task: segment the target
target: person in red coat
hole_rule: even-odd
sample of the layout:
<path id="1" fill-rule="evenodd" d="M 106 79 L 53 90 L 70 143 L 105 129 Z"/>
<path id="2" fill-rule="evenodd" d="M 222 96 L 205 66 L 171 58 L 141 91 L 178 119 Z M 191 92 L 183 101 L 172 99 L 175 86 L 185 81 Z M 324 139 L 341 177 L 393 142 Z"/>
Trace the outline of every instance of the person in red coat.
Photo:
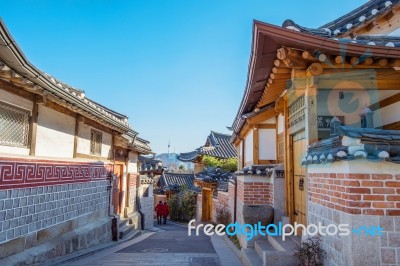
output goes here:
<path id="1" fill-rule="evenodd" d="M 164 224 L 166 224 L 167 217 L 169 214 L 169 207 L 167 203 L 165 201 L 164 203 L 163 210 L 163 214 Z"/>
<path id="2" fill-rule="evenodd" d="M 156 205 L 155 209 L 157 217 L 157 223 L 160 224 L 161 224 L 164 211 L 164 204 L 163 206 L 162 201 L 158 201 L 160 202 Z"/>

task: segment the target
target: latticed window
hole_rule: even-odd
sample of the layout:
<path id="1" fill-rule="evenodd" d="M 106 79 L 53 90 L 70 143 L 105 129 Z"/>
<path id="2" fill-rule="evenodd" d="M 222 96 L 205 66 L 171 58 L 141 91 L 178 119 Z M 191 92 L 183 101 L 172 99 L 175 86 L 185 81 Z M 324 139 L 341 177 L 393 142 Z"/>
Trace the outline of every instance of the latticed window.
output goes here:
<path id="1" fill-rule="evenodd" d="M 0 145 L 4 145 L 22 147 L 28 147 L 29 125 L 29 119 L 30 111 L 24 110 L 5 103 L 0 101 Z"/>
<path id="2" fill-rule="evenodd" d="M 91 135 L 90 152 L 92 155 L 101 155 L 102 137 L 102 133 L 98 131 L 92 129 L 91 131 Z"/>

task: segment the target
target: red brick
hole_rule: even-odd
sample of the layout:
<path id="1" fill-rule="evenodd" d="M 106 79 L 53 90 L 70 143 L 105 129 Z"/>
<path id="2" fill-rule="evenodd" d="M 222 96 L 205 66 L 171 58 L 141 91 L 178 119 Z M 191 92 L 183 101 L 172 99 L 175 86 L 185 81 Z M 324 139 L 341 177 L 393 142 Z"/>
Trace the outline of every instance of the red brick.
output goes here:
<path id="1" fill-rule="evenodd" d="M 355 208 L 353 208 L 343 207 L 343 211 L 347 213 L 354 214 L 361 214 L 361 209 Z"/>
<path id="2" fill-rule="evenodd" d="M 383 181 L 362 181 L 361 186 L 364 187 L 382 187 L 383 185 Z"/>
<path id="3" fill-rule="evenodd" d="M 373 188 L 372 191 L 373 189 L 373 194 L 395 194 L 395 189 L 393 188 Z"/>
<path id="4" fill-rule="evenodd" d="M 343 182 L 342 180 L 342 185 L 344 186 L 348 186 L 359 187 L 360 185 L 360 181 L 348 180 L 344 180 Z"/>
<path id="5" fill-rule="evenodd" d="M 365 188 L 351 187 L 347 187 L 345 191 L 348 193 L 366 194 L 370 194 L 371 193 L 371 189 L 369 188 Z"/>
<path id="6" fill-rule="evenodd" d="M 346 176 L 343 174 L 339 174 L 339 172 L 336 176 L 336 178 L 340 178 L 342 179 Z"/>
<path id="7" fill-rule="evenodd" d="M 395 203 L 393 202 L 373 202 L 372 205 L 373 207 L 378 208 L 395 208 Z"/>
<path id="8" fill-rule="evenodd" d="M 393 210 L 386 210 L 386 215 L 391 216 L 400 216 L 400 211 L 399 209 L 395 209 Z"/>
<path id="9" fill-rule="evenodd" d="M 387 198 L 388 201 L 396 201 L 400 202 L 400 195 L 388 195 Z"/>
<path id="10" fill-rule="evenodd" d="M 396 180 L 400 180 L 400 175 L 396 175 L 395 178 Z"/>
<path id="11" fill-rule="evenodd" d="M 354 207 L 367 208 L 371 207 L 371 202 L 367 202 L 351 201 L 346 201 L 346 206 L 350 207 Z"/>
<path id="12" fill-rule="evenodd" d="M 385 196 L 383 195 L 363 195 L 363 200 L 376 201 L 383 201 L 385 200 Z"/>
<path id="13" fill-rule="evenodd" d="M 329 178 L 336 178 L 337 176 L 337 174 L 335 173 L 330 173 L 329 176 Z"/>
<path id="14" fill-rule="evenodd" d="M 346 178 L 351 179 L 370 179 L 370 174 L 346 174 Z"/>
<path id="15" fill-rule="evenodd" d="M 342 196 L 343 199 L 357 200 L 361 200 L 361 195 L 347 194 L 343 193 Z"/>
<path id="16" fill-rule="evenodd" d="M 386 180 L 393 179 L 393 176 L 388 174 L 372 174 L 372 179 L 381 180 Z"/>
<path id="17" fill-rule="evenodd" d="M 400 181 L 386 181 L 385 184 L 387 187 L 400 187 Z"/>
<path id="18" fill-rule="evenodd" d="M 364 209 L 362 212 L 363 214 L 368 215 L 384 215 L 384 210 L 378 209 Z"/>

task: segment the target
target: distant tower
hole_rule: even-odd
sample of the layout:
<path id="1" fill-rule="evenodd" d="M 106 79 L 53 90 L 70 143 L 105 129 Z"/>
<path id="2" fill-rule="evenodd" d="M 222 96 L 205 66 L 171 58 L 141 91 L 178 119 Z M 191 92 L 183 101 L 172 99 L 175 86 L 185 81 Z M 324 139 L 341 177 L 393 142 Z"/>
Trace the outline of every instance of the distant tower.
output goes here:
<path id="1" fill-rule="evenodd" d="M 170 145 L 170 141 L 169 139 L 168 148 L 168 156 L 169 154 Z"/>

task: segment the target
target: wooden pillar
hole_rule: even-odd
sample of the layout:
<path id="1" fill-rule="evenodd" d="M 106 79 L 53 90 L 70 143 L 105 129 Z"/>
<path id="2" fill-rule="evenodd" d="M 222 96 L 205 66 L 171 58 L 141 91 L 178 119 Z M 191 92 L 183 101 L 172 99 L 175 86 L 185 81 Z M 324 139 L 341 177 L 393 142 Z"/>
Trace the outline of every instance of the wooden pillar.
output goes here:
<path id="1" fill-rule="evenodd" d="M 245 165 L 245 161 L 246 163 L 245 158 L 245 142 L 246 138 L 245 137 L 242 141 L 242 169 Z"/>
<path id="2" fill-rule="evenodd" d="M 253 163 L 254 165 L 259 164 L 259 133 L 258 126 L 255 126 L 253 129 Z"/>
<path id="3" fill-rule="evenodd" d="M 307 87 L 305 93 L 305 112 L 306 110 L 305 119 L 305 128 L 306 132 L 305 132 L 307 140 L 308 140 L 308 144 L 318 141 L 318 133 L 317 110 L 317 95 L 318 81 L 318 77 L 308 77 Z"/>
<path id="4" fill-rule="evenodd" d="M 33 107 L 32 114 L 30 122 L 30 126 L 29 139 L 28 139 L 30 146 L 30 151 L 29 155 L 31 156 L 35 156 L 36 148 L 36 140 L 37 130 L 38 110 L 38 102 L 39 102 L 37 98 L 39 96 L 35 96 L 33 100 Z"/>
<path id="5" fill-rule="evenodd" d="M 293 170 L 291 166 L 291 159 L 290 159 L 292 147 L 291 146 L 291 141 L 288 128 L 288 120 L 289 116 L 288 107 L 288 102 L 289 101 L 285 100 L 284 105 L 284 144 L 285 150 L 284 157 L 285 179 L 285 190 L 286 194 L 285 211 L 291 222 L 293 219 L 293 195 L 292 186 L 293 182 L 292 178 Z"/>

